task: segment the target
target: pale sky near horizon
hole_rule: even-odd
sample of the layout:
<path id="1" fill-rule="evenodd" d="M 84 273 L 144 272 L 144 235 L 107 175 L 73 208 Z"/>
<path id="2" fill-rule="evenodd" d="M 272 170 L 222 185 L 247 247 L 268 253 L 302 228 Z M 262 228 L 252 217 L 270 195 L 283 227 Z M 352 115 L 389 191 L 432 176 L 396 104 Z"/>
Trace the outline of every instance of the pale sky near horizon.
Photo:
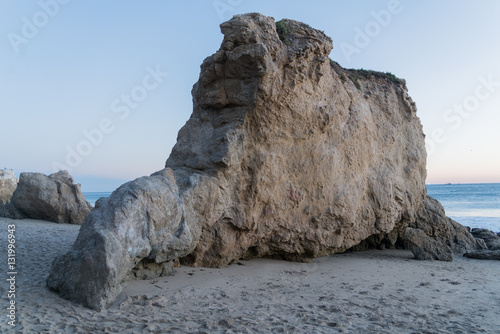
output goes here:
<path id="1" fill-rule="evenodd" d="M 24 171 L 52 173 L 54 166 L 67 166 L 84 191 L 111 191 L 125 181 L 149 174 L 162 168 L 176 140 L 177 133 L 192 113 L 191 88 L 198 78 L 202 60 L 217 51 L 223 38 L 218 25 L 235 14 L 259 12 L 277 19 L 288 18 L 304 22 L 324 32 L 333 39 L 334 48 L 330 57 L 344 67 L 369 69 L 392 73 L 406 80 L 410 95 L 416 103 L 427 138 L 428 158 L 428 183 L 467 183 L 500 182 L 500 1 L 413 1 L 409 0 L 365 1 L 271 1 L 265 0 L 149 1 L 100 1 L 54 0 L 20 1 L 8 0 L 0 2 L 0 141 L 0 168 L 11 168 L 18 174 Z"/>

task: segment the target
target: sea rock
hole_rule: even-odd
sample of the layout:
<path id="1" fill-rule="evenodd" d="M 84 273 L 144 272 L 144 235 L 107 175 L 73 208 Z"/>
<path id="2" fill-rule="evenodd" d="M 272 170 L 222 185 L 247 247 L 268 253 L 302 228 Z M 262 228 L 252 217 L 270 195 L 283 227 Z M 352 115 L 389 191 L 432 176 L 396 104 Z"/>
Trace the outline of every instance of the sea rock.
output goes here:
<path id="1" fill-rule="evenodd" d="M 193 87 L 193 113 L 178 135 L 177 142 L 163 170 L 120 187 L 106 200 L 101 200 L 87 217 L 71 250 L 54 261 L 47 285 L 66 298 L 98 310 L 105 307 L 118 295 L 123 280 L 169 274 L 169 262 L 179 257 L 182 263 L 196 266 L 223 267 L 237 260 L 263 256 L 298 261 L 309 261 L 316 257 L 344 251 L 375 235 L 382 235 L 397 239 L 425 208 L 426 153 L 422 128 L 404 81 L 387 74 L 370 71 L 344 69 L 327 58 L 333 46 L 331 40 L 322 32 L 296 21 L 286 20 L 275 23 L 274 19 L 256 13 L 237 16 L 220 26 L 225 38 L 219 50 L 203 61 L 199 80 Z"/>
<path id="2" fill-rule="evenodd" d="M 485 243 L 489 251 L 490 250 L 500 250 L 500 236 L 496 234 L 492 231 L 485 229 L 477 228 L 473 228 L 471 232 L 472 235 L 476 238 L 484 240 Z"/>
<path id="3" fill-rule="evenodd" d="M 481 251 L 475 251 L 467 253 L 464 254 L 465 257 L 477 259 L 490 260 L 500 260 L 500 250 L 494 250 L 492 251 L 488 250 L 485 250 Z"/>
<path id="4" fill-rule="evenodd" d="M 201 230 L 196 221 L 197 216 L 187 215 L 171 170 L 170 173 L 159 173 L 150 177 L 143 177 L 127 183 L 118 188 L 110 197 L 98 199 L 94 210 L 87 217 L 76 240 L 69 253 L 56 259 L 47 282 L 49 287 L 58 291 L 62 297 L 74 300 L 94 309 L 100 310 L 121 291 L 121 284 L 124 280 L 145 279 L 171 274 L 172 270 L 171 261 L 187 254 L 192 251 Z"/>
<path id="5" fill-rule="evenodd" d="M 416 114 L 416 107 L 408 95 L 404 82 L 381 73 L 345 70 L 330 61 L 328 56 L 332 48 L 331 40 L 321 32 L 296 21 L 284 20 L 279 23 L 280 36 L 272 19 L 256 14 L 236 17 L 220 26 L 225 36 L 220 50 L 203 62 L 199 81 L 193 88 L 194 111 L 191 117 L 179 133 L 178 139 L 166 164 L 167 168 L 204 172 L 222 189 L 220 200 L 226 206 L 217 215 L 218 220 L 204 223 L 201 237 L 194 251 L 180 261 L 184 264 L 215 267 L 224 266 L 239 258 L 272 257 L 297 261 L 309 261 L 315 257 L 346 250 L 372 235 L 391 232 L 399 223 L 413 221 L 425 198 L 426 155 L 421 124 Z"/>
<path id="6" fill-rule="evenodd" d="M 424 203 L 424 207 L 420 210 L 415 221 L 409 224 L 410 227 L 422 230 L 428 236 L 440 241 L 446 248 L 442 250 L 442 253 L 449 249 L 458 254 L 462 254 L 470 251 L 487 249 L 483 241 L 474 237 L 470 232 L 469 228 L 463 226 L 450 218 L 446 216 L 443 206 L 436 200 L 427 195 Z"/>
<path id="7" fill-rule="evenodd" d="M 423 230 L 408 227 L 405 232 L 404 237 L 416 259 L 421 260 L 428 260 L 451 261 L 453 260 L 453 253 L 452 249 L 448 246 L 442 243 L 439 239 L 428 236 Z"/>
<path id="8" fill-rule="evenodd" d="M 4 209 L 3 215 L 9 218 L 19 219 L 26 218 L 46 220 L 59 223 L 78 224 L 82 224 L 86 216 L 93 207 L 86 200 L 80 189 L 80 184 L 75 184 L 70 174 L 66 171 L 60 171 L 47 176 L 40 173 L 21 173 L 18 185 L 9 202 Z"/>
<path id="9" fill-rule="evenodd" d="M 457 222 L 446 216 L 443 206 L 436 200 L 429 196 L 425 196 L 424 204 L 418 212 L 415 220 L 406 224 L 399 225 L 389 233 L 384 233 L 373 235 L 352 248 L 351 250 L 356 251 L 374 248 L 380 249 L 389 248 L 409 248 L 416 251 L 413 253 L 425 253 L 424 249 L 417 252 L 418 244 L 413 242 L 410 248 L 405 233 L 407 227 L 423 231 L 428 237 L 437 241 L 434 246 L 443 245 L 440 254 L 451 253 L 443 257 L 446 259 L 452 257 L 453 253 L 462 255 L 466 252 L 488 249 L 483 240 L 474 237 L 470 232 L 470 228 L 463 226 Z"/>
<path id="10" fill-rule="evenodd" d="M 5 169 L 0 169 L 0 204 L 4 204 L 9 203 L 12 196 L 17 186 L 18 180 L 13 171 Z"/>

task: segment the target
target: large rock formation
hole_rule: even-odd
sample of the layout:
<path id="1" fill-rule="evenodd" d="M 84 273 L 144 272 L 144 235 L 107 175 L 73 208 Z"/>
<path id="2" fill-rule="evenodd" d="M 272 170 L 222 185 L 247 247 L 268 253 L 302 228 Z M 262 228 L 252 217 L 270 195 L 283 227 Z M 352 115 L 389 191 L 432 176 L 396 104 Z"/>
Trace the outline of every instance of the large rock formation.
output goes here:
<path id="1" fill-rule="evenodd" d="M 296 21 L 284 20 L 276 24 L 272 18 L 255 13 L 235 17 L 220 26 L 224 37 L 220 50 L 202 62 L 200 78 L 192 90 L 194 104 L 192 116 L 181 130 L 164 170 L 123 185 L 107 199 L 100 200 L 87 218 L 71 251 L 55 260 L 47 284 L 64 297 L 95 309 L 103 309 L 120 292 L 120 283 L 127 279 L 151 277 L 168 271 L 169 262 L 177 258 L 183 263 L 198 266 L 222 267 L 238 259 L 266 256 L 297 261 L 308 261 L 312 258 L 346 250 L 373 236 L 397 240 L 425 207 L 426 155 L 422 127 L 404 81 L 383 73 L 343 69 L 328 58 L 333 43 L 324 33 Z"/>
<path id="2" fill-rule="evenodd" d="M 39 173 L 21 173 L 18 185 L 11 198 L 10 203 L 3 205 L 0 209 L 0 216 L 18 219 L 26 218 L 46 220 L 59 223 L 82 224 L 86 216 L 93 207 L 86 200 L 80 189 L 80 184 L 75 184 L 70 174 L 66 171 L 60 171 L 49 176 Z"/>
<path id="3" fill-rule="evenodd" d="M 17 186 L 18 180 L 13 171 L 5 169 L 0 169 L 0 204 L 4 204 L 9 202 Z"/>

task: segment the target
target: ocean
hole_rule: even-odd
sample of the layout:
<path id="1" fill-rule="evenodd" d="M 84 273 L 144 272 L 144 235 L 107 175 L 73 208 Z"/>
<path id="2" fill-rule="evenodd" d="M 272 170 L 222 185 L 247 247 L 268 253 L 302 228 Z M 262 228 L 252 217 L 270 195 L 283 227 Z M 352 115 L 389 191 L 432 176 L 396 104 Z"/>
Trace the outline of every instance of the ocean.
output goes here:
<path id="1" fill-rule="evenodd" d="M 88 202 L 94 207 L 97 200 L 102 197 L 107 197 L 111 195 L 111 192 L 83 192 L 83 194 Z"/>
<path id="2" fill-rule="evenodd" d="M 491 230 L 495 232 L 500 232 L 500 183 L 487 183 L 485 184 L 458 184 L 436 185 L 427 185 L 427 189 L 428 195 L 440 201 L 445 209 L 447 215 L 464 226 L 484 228 Z"/>
<path id="3" fill-rule="evenodd" d="M 440 201 L 445 209 L 447 215 L 461 224 L 472 228 L 477 227 L 490 229 L 496 232 L 500 232 L 500 182 L 493 184 L 461 184 L 439 185 L 427 185 L 427 191 L 430 196 Z M 85 197 L 90 204 L 94 206 L 98 198 L 110 196 L 111 192 L 84 192 Z"/>

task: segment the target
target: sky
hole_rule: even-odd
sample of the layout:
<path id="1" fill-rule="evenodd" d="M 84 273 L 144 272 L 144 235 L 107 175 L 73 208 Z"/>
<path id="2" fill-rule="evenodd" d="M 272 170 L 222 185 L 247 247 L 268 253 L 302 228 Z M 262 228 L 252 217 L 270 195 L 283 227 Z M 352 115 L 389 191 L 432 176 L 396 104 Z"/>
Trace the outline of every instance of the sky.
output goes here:
<path id="1" fill-rule="evenodd" d="M 12 169 L 18 174 L 25 171 L 51 173 L 56 169 L 68 169 L 84 191 L 112 191 L 122 183 L 162 169 L 176 140 L 177 134 L 192 112 L 191 88 L 198 79 L 202 61 L 218 50 L 223 38 L 219 25 L 236 14 L 258 12 L 279 19 L 286 18 L 302 21 L 332 37 L 334 48 L 330 57 L 346 68 L 362 68 L 392 73 L 406 80 L 410 95 L 416 103 L 426 136 L 428 183 L 475 183 L 500 182 L 500 1 L 422 0 L 355 1 L 351 0 L 299 1 L 238 0 L 176 1 L 152 0 L 147 1 L 47 0 L 31 1 L 1 0 L 0 8 L 0 168 Z"/>

